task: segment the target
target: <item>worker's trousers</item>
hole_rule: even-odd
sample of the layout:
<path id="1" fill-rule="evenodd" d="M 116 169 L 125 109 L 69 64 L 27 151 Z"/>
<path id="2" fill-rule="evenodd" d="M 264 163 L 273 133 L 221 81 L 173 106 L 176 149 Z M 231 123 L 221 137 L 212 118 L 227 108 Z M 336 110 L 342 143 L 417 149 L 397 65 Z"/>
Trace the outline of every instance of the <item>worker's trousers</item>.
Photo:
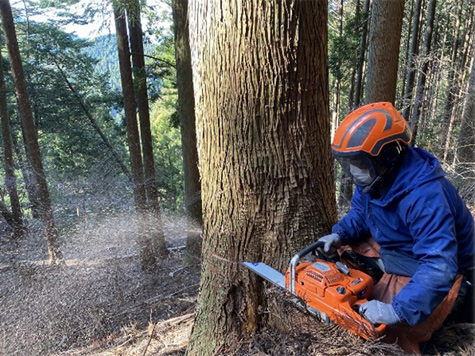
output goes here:
<path id="1" fill-rule="evenodd" d="M 445 298 L 434 311 L 428 319 L 421 323 L 413 326 L 404 323 L 387 327 L 386 335 L 382 339 L 384 342 L 391 343 L 397 342 L 406 354 L 421 354 L 418 343 L 428 341 L 431 337 L 433 332 L 440 328 L 453 309 L 457 299 L 463 276 L 459 275 L 451 289 Z M 387 303 L 391 303 L 392 299 L 409 281 L 411 277 L 404 276 L 386 273 L 379 275 L 372 292 L 371 299 L 375 299 Z M 352 267 L 356 268 L 363 267 L 350 260 L 345 259 L 345 251 L 351 250 L 356 253 L 366 257 L 379 258 L 379 245 L 371 238 L 350 246 L 345 246 L 339 249 L 339 253 L 344 261 Z"/>

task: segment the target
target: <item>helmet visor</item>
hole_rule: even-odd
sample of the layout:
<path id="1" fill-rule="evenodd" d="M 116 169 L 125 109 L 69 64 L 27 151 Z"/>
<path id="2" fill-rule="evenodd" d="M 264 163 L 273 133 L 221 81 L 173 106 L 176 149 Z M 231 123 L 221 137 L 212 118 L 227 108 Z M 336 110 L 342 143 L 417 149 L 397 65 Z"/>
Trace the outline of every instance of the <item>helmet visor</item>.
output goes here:
<path id="1" fill-rule="evenodd" d="M 369 186 L 376 179 L 377 175 L 373 160 L 369 157 L 360 155 L 356 156 L 338 156 L 336 157 L 345 172 L 353 177 L 355 184 L 359 186 Z"/>

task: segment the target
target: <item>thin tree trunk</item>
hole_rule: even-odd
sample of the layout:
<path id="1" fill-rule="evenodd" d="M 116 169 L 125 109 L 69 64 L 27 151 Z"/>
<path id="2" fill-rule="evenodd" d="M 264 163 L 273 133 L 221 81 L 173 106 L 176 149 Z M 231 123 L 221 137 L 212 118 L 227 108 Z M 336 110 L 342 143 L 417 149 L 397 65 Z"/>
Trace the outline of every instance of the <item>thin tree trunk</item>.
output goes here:
<path id="1" fill-rule="evenodd" d="M 406 73 L 405 88 L 403 96 L 403 106 L 402 115 L 408 121 L 411 110 L 412 104 L 412 99 L 414 88 L 415 72 L 415 61 L 418 54 L 419 36 L 418 37 L 419 32 L 420 12 L 422 4 L 422 0 L 416 0 L 414 7 L 413 21 L 412 25 L 410 45 L 408 55 L 407 69 Z"/>
<path id="2" fill-rule="evenodd" d="M 439 107 L 439 96 L 441 91 L 440 88 L 442 81 L 441 79 L 444 72 L 443 70 L 445 58 L 445 48 L 447 36 L 447 31 L 446 31 L 449 15 L 444 12 L 442 13 L 436 13 L 434 20 L 434 38 L 433 42 L 436 47 L 438 43 L 442 43 L 442 47 L 438 48 L 438 53 L 440 53 L 440 57 L 435 57 L 433 65 L 434 79 L 431 83 L 431 92 L 433 93 L 428 94 L 432 103 L 431 104 L 429 111 L 430 116 L 424 122 L 424 126 L 418 125 L 418 136 L 420 136 L 419 141 L 423 142 L 431 135 L 430 132 L 437 131 L 434 129 L 437 124 L 437 107 Z M 442 31 L 442 39 L 438 39 Z"/>
<path id="3" fill-rule="evenodd" d="M 355 85 L 356 75 L 357 70 L 355 66 L 353 66 L 350 71 L 350 86 L 348 98 L 348 103 L 347 108 L 351 111 L 354 106 Z M 361 25 L 360 21 L 361 17 L 361 0 L 357 0 L 356 2 L 355 9 L 355 19 L 356 17 L 359 21 L 354 23 L 354 29 L 355 33 L 358 33 L 360 29 Z"/>
<path id="4" fill-rule="evenodd" d="M 133 183 L 132 176 L 112 144 L 103 132 L 97 122 L 91 114 L 89 110 L 84 102 L 71 83 L 62 69 L 54 58 L 52 58 L 53 61 L 63 77 L 68 87 L 73 94 L 76 100 L 88 119 L 91 125 L 96 131 L 99 135 L 106 146 L 107 147 L 124 174 L 125 174 L 131 183 Z"/>
<path id="5" fill-rule="evenodd" d="M 411 144 L 416 146 L 419 122 L 422 108 L 427 73 L 429 66 L 430 59 L 429 56 L 431 48 L 431 44 L 436 4 L 436 0 L 430 0 L 427 17 L 424 42 L 421 57 L 423 61 L 422 67 L 419 74 L 413 111 L 412 118 L 410 122 L 413 133 Z"/>
<path id="6" fill-rule="evenodd" d="M 457 147 L 456 171 L 463 181 L 464 185 L 469 186 L 475 184 L 475 45 L 473 45 L 473 53 L 471 71 L 468 87 L 468 91 L 465 100 L 464 108 Z M 475 192 L 472 191 L 472 197 L 475 196 Z"/>
<path id="7" fill-rule="evenodd" d="M 357 109 L 360 105 L 363 92 L 363 78 L 365 58 L 366 54 L 367 40 L 368 24 L 370 21 L 369 11 L 370 7 L 370 0 L 365 0 L 363 12 L 367 14 L 366 19 L 363 24 L 362 35 L 359 48 L 359 56 L 357 68 L 356 84 L 355 87 L 354 105 L 353 109 Z"/>
<path id="8" fill-rule="evenodd" d="M 339 184 L 340 192 L 339 190 L 338 204 L 340 209 L 344 210 L 350 206 L 351 198 L 353 194 L 353 179 L 349 176 L 348 176 L 344 170 L 341 170 Z M 354 99 L 353 94 L 354 89 L 353 89 L 355 78 L 355 72 L 353 68 L 352 69 L 350 83 L 350 88 L 349 109 L 351 110 L 353 106 Z M 342 37 L 343 35 L 343 17 L 344 13 L 343 10 L 344 4 L 341 0 L 340 7 L 340 15 L 339 36 Z M 341 84 L 341 80 L 337 77 L 337 85 L 335 90 L 338 92 L 338 101 Z M 359 17 L 360 7 L 360 1 L 358 1 L 356 7 L 355 16 Z M 338 122 L 335 122 L 332 128 L 332 139 L 337 126 L 338 126 Z M 337 114 L 337 118 L 340 118 L 340 105 L 338 105 L 336 110 Z"/>
<path id="9" fill-rule="evenodd" d="M 456 140 L 454 137 L 454 131 L 458 124 L 463 112 L 463 101 L 461 100 L 464 96 L 464 90 L 467 84 L 465 75 L 457 75 L 454 79 L 454 95 L 453 112 L 451 117 L 444 150 L 444 159 L 446 163 L 451 161 L 454 166 L 456 157 Z M 471 49 L 471 43 L 469 35 L 472 28 L 473 9 L 474 5 L 469 3 L 467 6 L 467 14 L 463 25 L 464 27 L 464 33 L 460 35 L 462 44 L 459 48 L 459 54 L 456 56 L 458 60 L 457 63 L 453 63 L 453 67 L 455 67 L 456 73 L 465 73 L 469 70 L 465 69 L 468 55 Z"/>
<path id="10" fill-rule="evenodd" d="M 10 197 L 11 211 L 12 209 L 11 219 L 12 237 L 16 238 L 22 235 L 24 231 L 22 213 L 17 188 L 13 155 L 13 147 L 10 130 L 10 118 L 8 112 L 3 65 L 0 65 L 0 114 L 2 126 L 2 133 L 4 153 L 5 184 Z M 3 62 L 3 56 L 0 56 L 0 58 Z"/>
<path id="11" fill-rule="evenodd" d="M 138 241 L 143 269 L 149 271 L 156 269 L 156 263 L 152 240 L 150 238 L 147 233 L 146 220 L 146 213 L 147 207 L 146 194 L 143 180 L 143 169 L 139 133 L 137 121 L 132 74 L 128 41 L 125 11 L 117 8 L 117 4 L 114 4 L 114 15 L 117 38 L 118 51 L 124 107 L 131 168 L 133 180 L 134 200 L 137 213 L 139 229 L 138 234 Z"/>
<path id="12" fill-rule="evenodd" d="M 143 41 L 143 36 L 140 17 L 141 15 L 139 0 L 134 0 L 129 6 L 127 11 L 130 43 L 132 53 L 133 73 L 135 80 L 135 92 L 139 114 L 140 128 L 140 135 L 142 143 L 144 174 L 144 181 L 147 198 L 147 205 L 150 218 L 150 230 L 157 254 L 163 256 L 168 253 L 164 235 L 162 228 L 161 217 L 155 174 L 153 151 L 152 137 L 150 125 L 150 115 L 145 63 Z"/>
<path id="13" fill-rule="evenodd" d="M 470 56 L 474 39 L 473 32 L 475 29 L 474 23 L 475 1 L 471 1 L 468 5 L 465 23 L 464 30 L 464 34 L 463 39 L 464 37 L 461 62 L 461 70 L 464 71 L 466 70 L 465 66 L 467 65 L 467 62 L 470 58 Z M 461 78 L 465 80 L 465 77 Z"/>
<path id="14" fill-rule="evenodd" d="M 458 52 L 460 41 L 460 26 L 464 0 L 460 0 L 456 3 L 458 4 L 453 36 L 452 41 L 453 46 L 451 56 L 451 64 L 449 72 L 447 87 L 447 94 L 445 103 L 443 123 L 443 133 L 441 136 L 441 146 L 444 147 L 443 154 L 443 161 L 446 162 L 448 153 L 448 142 L 450 142 L 450 136 L 453 124 L 453 111 L 456 89 L 454 84 L 456 71 L 456 65 Z"/>
<path id="15" fill-rule="evenodd" d="M 399 69 L 400 72 L 403 68 L 407 68 L 409 61 L 410 36 L 409 34 L 411 30 L 411 25 L 413 21 L 414 9 L 414 1 L 416 0 L 412 0 L 411 2 L 410 0 L 411 8 L 409 12 L 409 17 L 407 21 L 403 21 L 403 27 L 402 31 L 404 34 L 404 24 L 407 23 L 407 31 L 408 35 L 406 37 L 405 49 L 404 54 L 404 60 L 402 64 L 402 68 Z M 405 95 L 406 76 L 404 74 L 402 77 L 401 93 L 400 97 L 402 102 L 403 99 Z M 401 103 L 396 107 L 402 107 Z"/>
<path id="16" fill-rule="evenodd" d="M 0 9 L 5 36 L 12 69 L 12 73 L 15 86 L 17 100 L 21 118 L 27 154 L 33 173 L 41 216 L 45 226 L 45 237 L 47 242 L 49 254 L 49 259 L 51 263 L 58 263 L 62 261 L 62 256 L 58 242 L 58 237 L 53 214 L 46 178 L 44 171 L 37 135 L 28 95 L 15 30 L 10 4 L 8 0 L 0 0 Z"/>
<path id="17" fill-rule="evenodd" d="M 15 136 L 11 136 L 14 151 L 16 155 L 16 160 L 22 173 L 22 175 L 26 191 L 27 196 L 30 203 L 31 214 L 34 219 L 41 219 L 41 215 L 39 211 L 39 205 L 36 192 L 35 184 L 32 177 L 31 171 L 31 167 L 29 167 L 28 160 L 26 161 L 23 160 L 22 149 L 21 151 L 22 146 L 18 143 Z"/>
<path id="18" fill-rule="evenodd" d="M 219 0 L 192 0 L 189 5 L 190 41 L 194 74 L 196 113 L 203 202 L 203 247 L 201 284 L 193 330 L 187 350 L 188 355 L 218 355 L 245 336 L 255 332 L 266 324 L 267 313 L 259 313 L 259 309 L 268 306 L 262 282 L 241 267 L 239 261 L 264 261 L 279 270 L 285 270 L 292 254 L 328 231 L 336 220 L 335 194 L 332 176 L 332 159 L 329 151 L 330 139 L 327 66 L 327 1 L 304 1 L 256 0 L 241 2 L 236 8 L 234 2 Z"/>
<path id="19" fill-rule="evenodd" d="M 341 104 L 341 96 L 340 92 L 341 84 L 341 80 L 340 76 L 342 75 L 339 70 L 334 78 L 333 95 L 333 100 L 332 121 L 331 133 L 333 138 L 334 133 L 336 130 L 340 116 Z M 340 0 L 339 12 L 339 16 L 338 35 L 340 39 L 343 37 L 344 5 L 344 1 Z M 336 64 L 339 69 L 341 67 L 341 63 L 340 56 L 338 56 L 338 60 Z"/>
<path id="20" fill-rule="evenodd" d="M 201 189 L 195 122 L 195 106 L 193 90 L 193 84 L 189 38 L 188 9 L 188 0 L 173 0 L 172 4 L 173 8 L 173 12 L 175 43 L 175 51 L 177 78 L 178 96 L 178 111 L 180 119 L 181 137 L 183 157 L 184 181 L 185 209 L 188 221 L 188 228 L 186 248 L 187 255 L 192 258 L 201 258 L 201 235 L 196 226 L 202 227 L 202 212 Z"/>
<path id="21" fill-rule="evenodd" d="M 12 227 L 15 225 L 14 219 L 12 214 L 9 210 L 8 208 L 3 201 L 0 201 L 0 214 L 7 223 L 9 225 Z"/>
<path id="22" fill-rule="evenodd" d="M 372 13 L 367 72 L 365 102 L 368 103 L 380 101 L 386 101 L 394 104 L 396 91 L 397 74 L 400 42 L 404 9 L 404 0 L 375 0 L 372 7 Z"/>
<path id="23" fill-rule="evenodd" d="M 425 115 L 421 115 L 418 125 L 418 131 L 417 135 L 419 143 L 427 142 L 427 128 L 431 126 L 437 111 L 436 109 L 438 90 L 437 78 L 441 74 L 437 71 L 438 67 L 437 59 L 433 58 L 429 63 L 426 75 L 426 84 L 427 89 L 424 91 L 425 93 L 422 100 L 427 110 L 425 110 Z M 434 45 L 436 43 L 433 41 Z"/>

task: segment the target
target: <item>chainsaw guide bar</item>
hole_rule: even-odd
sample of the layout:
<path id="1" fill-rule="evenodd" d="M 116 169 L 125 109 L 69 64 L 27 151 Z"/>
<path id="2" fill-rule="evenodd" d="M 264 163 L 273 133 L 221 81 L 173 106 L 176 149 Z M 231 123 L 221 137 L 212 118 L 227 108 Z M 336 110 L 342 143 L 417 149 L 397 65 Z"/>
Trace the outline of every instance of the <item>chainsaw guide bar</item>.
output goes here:
<path id="1" fill-rule="evenodd" d="M 250 270 L 274 285 L 282 289 L 286 290 L 285 283 L 285 276 L 273 268 L 261 262 L 257 262 L 252 263 L 248 262 L 241 263 Z M 330 324 L 330 319 L 327 314 L 324 313 L 319 310 L 309 306 L 300 298 L 294 295 L 288 293 L 286 295 L 290 297 L 290 301 L 302 310 L 307 311 L 315 317 L 326 324 Z"/>
<path id="2" fill-rule="evenodd" d="M 285 276 L 281 273 L 273 268 L 261 262 L 256 262 L 252 263 L 248 262 L 241 263 L 250 270 L 275 285 L 281 288 L 285 288 Z"/>
<path id="3" fill-rule="evenodd" d="M 351 332 L 368 340 L 374 340 L 384 335 L 386 324 L 373 325 L 359 313 L 359 307 L 366 302 L 371 294 L 373 285 L 372 277 L 356 269 L 348 268 L 340 262 L 331 262 L 316 258 L 309 260 L 300 261 L 301 258 L 322 245 L 318 241 L 295 255 L 291 261 L 285 275 L 262 262 L 242 262 L 243 266 L 273 284 L 286 291 L 296 298 L 292 298 L 292 302 L 328 324 L 330 321 L 345 328 Z"/>

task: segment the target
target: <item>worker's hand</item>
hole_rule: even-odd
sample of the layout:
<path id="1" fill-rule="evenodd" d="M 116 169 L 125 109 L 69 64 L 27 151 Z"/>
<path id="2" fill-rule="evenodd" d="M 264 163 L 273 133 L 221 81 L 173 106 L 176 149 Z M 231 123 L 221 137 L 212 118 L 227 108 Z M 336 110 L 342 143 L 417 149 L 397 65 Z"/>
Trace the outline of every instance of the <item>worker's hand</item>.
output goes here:
<path id="1" fill-rule="evenodd" d="M 321 237 L 318 241 L 324 242 L 324 246 L 323 250 L 326 254 L 330 253 L 331 254 L 335 252 L 335 250 L 341 247 L 342 243 L 341 239 L 339 235 L 335 233 L 334 233 Z"/>
<path id="2" fill-rule="evenodd" d="M 364 316 L 370 323 L 375 324 L 384 324 L 391 325 L 396 324 L 401 322 L 400 318 L 396 314 L 391 304 L 384 303 L 377 300 L 372 300 L 360 306 L 359 310 L 360 314 Z"/>

